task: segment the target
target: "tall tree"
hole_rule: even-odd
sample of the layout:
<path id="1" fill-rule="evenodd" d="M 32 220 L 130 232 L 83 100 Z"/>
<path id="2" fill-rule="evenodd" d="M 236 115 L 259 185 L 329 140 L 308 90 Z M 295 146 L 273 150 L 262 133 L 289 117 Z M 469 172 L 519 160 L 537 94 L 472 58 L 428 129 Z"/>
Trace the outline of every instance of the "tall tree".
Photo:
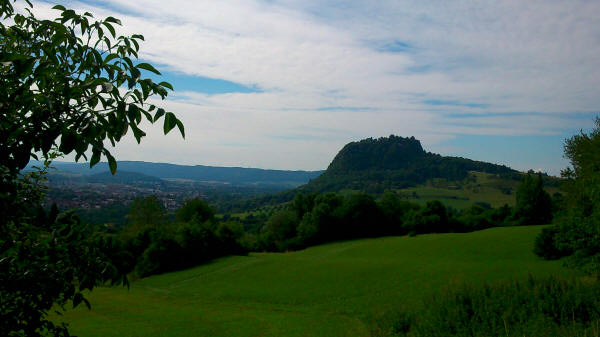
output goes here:
<path id="1" fill-rule="evenodd" d="M 55 324 L 47 319 L 48 312 L 71 303 L 74 307 L 82 303 L 88 304 L 82 292 L 110 279 L 114 283 L 126 283 L 126 277 L 110 262 L 111 241 L 95 240 L 87 228 L 72 214 L 32 214 L 30 210 L 39 208 L 43 194 L 43 175 L 38 172 L 23 174 L 19 171 L 28 164 L 31 157 L 45 159 L 47 164 L 57 155 L 73 153 L 77 159 L 89 159 L 91 167 L 105 157 L 113 174 L 118 166 L 109 150 L 129 131 L 138 142 L 146 135 L 139 126 L 144 118 L 153 123 L 162 118 L 165 134 L 177 126 L 183 136 L 184 126 L 174 114 L 147 102 L 149 97 L 156 95 L 164 100 L 172 86 L 166 82 L 154 83 L 151 79 L 142 77 L 144 71 L 160 74 L 151 64 L 135 62 L 143 35 L 117 36 L 115 29 L 121 22 L 113 17 L 95 21 L 90 13 L 79 14 L 62 6 L 54 6 L 60 15 L 55 20 L 40 20 L 32 13 L 30 1 L 22 13 L 15 11 L 14 1 L 2 0 L 0 6 L 0 123 L 0 233 L 0 336 L 69 336 L 67 326 Z"/>
<path id="2" fill-rule="evenodd" d="M 519 224 L 528 225 L 540 225 L 550 223 L 552 219 L 552 201 L 550 196 L 543 188 L 543 184 L 542 177 L 540 173 L 533 175 L 530 171 L 523 178 L 516 191 L 516 201 L 514 214 L 514 218 Z"/>
<path id="3" fill-rule="evenodd" d="M 142 228 L 156 228 L 165 222 L 167 214 L 164 205 L 155 195 L 152 196 L 136 198 L 132 203 L 127 217 L 129 223 L 125 229 L 137 234 Z"/>
<path id="4" fill-rule="evenodd" d="M 552 228 L 547 229 L 539 236 L 534 250 L 537 254 L 546 258 L 556 258 L 569 255 L 571 264 L 582 269 L 586 272 L 600 274 L 600 118 L 595 119 L 595 128 L 589 133 L 582 132 L 566 140 L 564 147 L 565 157 L 570 160 L 572 168 L 567 168 L 561 172 L 566 181 L 563 187 L 567 193 L 564 201 L 566 205 Z"/>
<path id="5" fill-rule="evenodd" d="M 187 201 L 177 210 L 176 214 L 176 218 L 178 221 L 185 222 L 196 221 L 194 222 L 201 223 L 209 220 L 213 220 L 215 216 L 215 211 L 204 201 L 200 199 L 196 198 Z"/>

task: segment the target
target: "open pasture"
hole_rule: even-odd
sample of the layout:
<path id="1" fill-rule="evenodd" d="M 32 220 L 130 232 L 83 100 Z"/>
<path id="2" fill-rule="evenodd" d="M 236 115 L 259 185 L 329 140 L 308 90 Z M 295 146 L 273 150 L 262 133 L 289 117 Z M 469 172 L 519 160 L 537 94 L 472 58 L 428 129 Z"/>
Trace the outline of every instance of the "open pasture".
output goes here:
<path id="1" fill-rule="evenodd" d="M 312 247 L 302 251 L 286 253 L 253 253 L 248 256 L 237 256 L 220 259 L 208 264 L 183 271 L 155 276 L 133 282 L 129 290 L 122 288 L 97 288 L 88 297 L 92 304 L 91 312 L 84 308 L 69 311 L 63 316 L 55 319 L 70 322 L 74 334 L 84 336 L 369 336 L 374 323 L 389 310 L 418 307 L 424 297 L 448 285 L 465 282 L 493 282 L 512 279 L 523 279 L 529 276 L 564 275 L 571 272 L 563 268 L 560 262 L 541 260 L 532 253 L 533 240 L 542 227 L 506 227 L 464 234 L 435 234 L 412 237 L 389 237 L 341 242 Z"/>

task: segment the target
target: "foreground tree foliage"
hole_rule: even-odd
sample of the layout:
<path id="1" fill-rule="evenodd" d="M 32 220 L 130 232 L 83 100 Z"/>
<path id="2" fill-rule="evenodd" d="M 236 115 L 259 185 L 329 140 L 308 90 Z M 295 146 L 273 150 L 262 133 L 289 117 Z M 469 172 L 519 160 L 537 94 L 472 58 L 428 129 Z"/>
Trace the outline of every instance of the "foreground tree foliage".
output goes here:
<path id="1" fill-rule="evenodd" d="M 40 20 L 30 11 L 31 5 L 28 0 L 24 12 L 15 11 L 14 1 L 0 0 L 0 89 L 0 219 L 0 336 L 69 336 L 66 325 L 57 326 L 46 318 L 50 311 L 63 309 L 71 302 L 74 308 L 82 302 L 89 306 L 82 293 L 108 280 L 114 284 L 128 284 L 118 262 L 119 252 L 112 240 L 96 237 L 71 213 L 58 214 L 56 209 L 47 214 L 40 207 L 43 194 L 43 172 L 21 173 L 31 158 L 45 158 L 47 166 L 56 155 L 75 153 L 77 159 L 86 158 L 92 166 L 105 157 L 113 174 L 118 166 L 108 147 L 116 145 L 129 130 L 139 143 L 146 134 L 138 127 L 144 118 L 153 123 L 164 117 L 163 127 L 165 134 L 176 126 L 184 134 L 183 124 L 173 114 L 146 102 L 153 94 L 165 99 L 171 85 L 165 82 L 157 83 L 142 77 L 142 71 L 159 72 L 148 63 L 135 63 L 142 35 L 116 36 L 115 26 L 121 23 L 112 16 L 95 22 L 91 13 L 78 14 L 61 6 L 54 6 L 61 16 L 54 20 Z"/>
<path id="2" fill-rule="evenodd" d="M 600 270 L 600 117 L 595 120 L 596 127 L 588 134 L 583 132 L 566 140 L 565 145 L 565 156 L 570 160 L 572 167 L 563 171 L 562 174 L 566 180 L 564 188 L 567 193 L 564 201 L 565 205 L 562 213 L 556 219 L 553 226 L 544 230 L 537 239 L 534 251 L 540 256 L 551 259 L 570 256 L 569 263 L 589 273 L 599 274 Z"/>

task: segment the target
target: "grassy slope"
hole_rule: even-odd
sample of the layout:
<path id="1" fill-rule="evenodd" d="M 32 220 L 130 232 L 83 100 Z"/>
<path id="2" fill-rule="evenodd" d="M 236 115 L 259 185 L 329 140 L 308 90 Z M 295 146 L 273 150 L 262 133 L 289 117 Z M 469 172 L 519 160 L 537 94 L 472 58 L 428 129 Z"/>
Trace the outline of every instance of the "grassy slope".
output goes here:
<path id="1" fill-rule="evenodd" d="M 495 177 L 494 175 L 480 172 L 470 172 L 475 179 L 471 182 L 439 183 L 430 183 L 415 187 L 398 190 L 399 193 L 408 197 L 408 200 L 422 204 L 432 200 L 441 200 L 445 205 L 460 209 L 471 206 L 475 202 L 486 202 L 495 207 L 500 207 L 506 204 L 513 207 L 515 203 L 515 192 L 519 184 L 519 181 Z M 555 187 L 546 187 L 545 189 L 550 195 L 560 191 Z M 513 191 L 509 194 L 502 193 L 501 188 L 509 188 Z M 418 198 L 411 197 L 413 192 L 417 194 Z"/>
<path id="2" fill-rule="evenodd" d="M 179 272 L 156 276 L 134 282 L 129 291 L 121 288 L 100 288 L 90 294 L 93 310 L 79 309 L 68 312 L 64 318 L 71 323 L 73 333 L 84 336 L 368 336 L 370 321 L 387 310 L 398 306 L 411 307 L 420 304 L 420 299 L 438 289 L 453 283 L 467 281 L 477 282 L 524 278 L 529 274 L 537 276 L 567 273 L 558 262 L 541 261 L 531 253 L 533 240 L 541 227 L 493 228 L 475 233 L 426 235 L 415 237 L 393 237 L 352 241 L 323 245 L 292 253 L 251 254 L 247 257 L 232 257 L 221 259 L 210 264 Z"/>

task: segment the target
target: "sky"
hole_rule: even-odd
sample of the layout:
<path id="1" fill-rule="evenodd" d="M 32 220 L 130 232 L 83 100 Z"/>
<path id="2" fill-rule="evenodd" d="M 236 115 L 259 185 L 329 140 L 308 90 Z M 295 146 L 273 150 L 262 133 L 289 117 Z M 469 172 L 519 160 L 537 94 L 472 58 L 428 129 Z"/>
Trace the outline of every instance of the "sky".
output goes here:
<path id="1" fill-rule="evenodd" d="M 99 17 L 114 16 L 123 21 L 118 34 L 144 34 L 139 58 L 156 66 L 175 89 L 165 101 L 156 102 L 182 119 L 186 129 L 185 141 L 175 131 L 164 137 L 161 125 L 146 125 L 147 136 L 139 146 L 132 137 L 123 140 L 113 151 L 118 160 L 138 160 L 196 165 L 233 166 L 296 170 L 323 170 L 347 142 L 395 135 L 420 139 L 426 151 L 504 164 L 519 170 L 540 170 L 556 175 L 568 164 L 562 148 L 565 139 L 582 130 L 589 130 L 600 110 L 600 1 L 585 0 L 425 1 L 354 1 L 256 0 L 232 1 L 84 0 L 47 2 L 34 1 L 35 12 L 42 16 L 56 16 L 50 8 L 55 2 Z"/>

